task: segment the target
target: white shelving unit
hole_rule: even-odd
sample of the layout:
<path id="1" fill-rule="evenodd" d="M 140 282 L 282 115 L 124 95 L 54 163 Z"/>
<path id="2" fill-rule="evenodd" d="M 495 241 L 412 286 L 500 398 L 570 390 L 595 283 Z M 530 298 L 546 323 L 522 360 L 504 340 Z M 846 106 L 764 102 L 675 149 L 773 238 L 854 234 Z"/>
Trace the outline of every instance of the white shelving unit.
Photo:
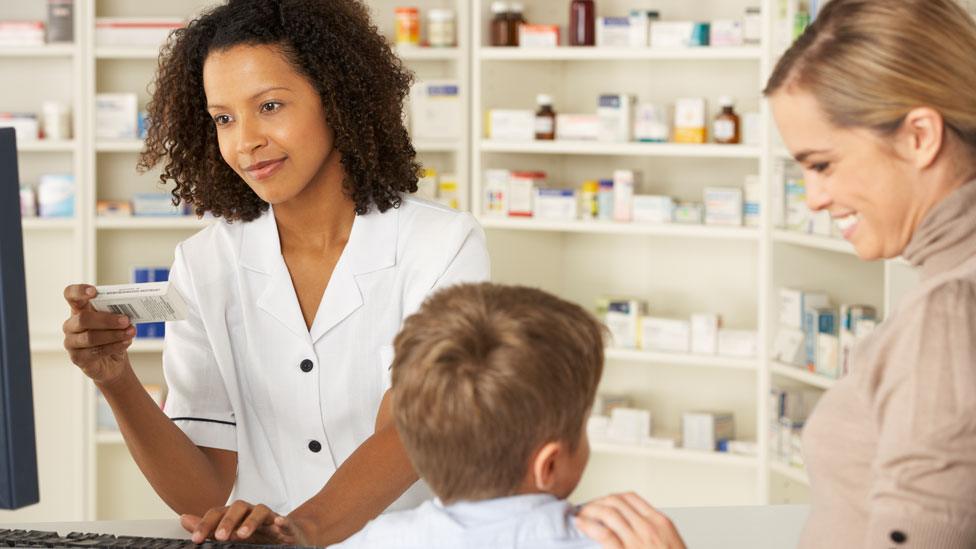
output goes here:
<path id="1" fill-rule="evenodd" d="M 598 441 L 591 441 L 591 451 L 595 453 L 620 456 L 642 457 L 652 459 L 717 466 L 741 467 L 753 469 L 758 468 L 758 459 L 754 457 L 717 452 L 709 452 L 690 450 L 678 448 L 674 449 L 659 449 L 626 444 Z"/>
<path id="2" fill-rule="evenodd" d="M 484 61 L 605 61 L 632 60 L 687 61 L 746 60 L 760 60 L 762 49 L 757 47 L 695 48 L 664 50 L 647 48 L 570 48 L 566 47 L 556 48 L 527 48 L 493 47 L 485 46 L 476 54 Z"/>
<path id="3" fill-rule="evenodd" d="M 671 365 L 722 369 L 758 371 L 758 360 L 754 358 L 746 358 L 658 352 L 630 349 L 608 348 L 605 353 L 605 359 L 623 362 L 630 362 L 651 365 Z"/>
<path id="4" fill-rule="evenodd" d="M 566 155 L 631 156 L 673 158 L 731 158 L 760 159 L 760 148 L 741 145 L 695 145 L 640 143 L 607 143 L 584 141 L 567 141 L 499 142 L 485 139 L 480 143 L 480 150 L 484 153 Z"/>

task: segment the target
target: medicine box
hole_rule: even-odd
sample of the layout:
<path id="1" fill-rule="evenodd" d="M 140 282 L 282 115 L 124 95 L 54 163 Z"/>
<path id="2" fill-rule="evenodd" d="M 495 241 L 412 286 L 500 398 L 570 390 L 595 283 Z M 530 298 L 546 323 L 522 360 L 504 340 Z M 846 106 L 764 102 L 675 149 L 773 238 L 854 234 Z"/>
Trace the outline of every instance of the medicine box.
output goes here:
<path id="1" fill-rule="evenodd" d="M 41 21 L 0 21 L 0 46 L 41 46 L 45 44 L 45 23 Z"/>
<path id="2" fill-rule="evenodd" d="M 436 201 L 437 197 L 438 183 L 438 176 L 437 171 L 431 168 L 423 168 L 418 181 L 418 189 L 415 196 L 432 201 Z"/>
<path id="3" fill-rule="evenodd" d="M 75 212 L 75 177 L 70 174 L 47 174 L 41 176 L 37 188 L 37 204 L 40 217 L 51 218 L 73 217 Z"/>
<path id="4" fill-rule="evenodd" d="M 127 93 L 117 94 L 106 94 L 96 94 L 95 134 L 97 139 L 125 140 L 137 138 L 138 111 L 136 94 Z"/>
<path id="5" fill-rule="evenodd" d="M 836 335 L 837 331 L 836 312 L 833 308 L 826 307 L 806 307 L 804 313 L 804 321 L 803 330 L 807 369 L 812 372 L 816 371 L 818 360 L 818 334 Z"/>
<path id="6" fill-rule="evenodd" d="M 652 48 L 669 49 L 709 46 L 709 24 L 689 21 L 656 21 L 651 23 L 650 34 L 650 43 Z"/>
<path id="7" fill-rule="evenodd" d="M 713 47 L 738 47 L 744 45 L 744 31 L 743 22 L 738 20 L 717 20 L 710 23 L 710 32 L 709 45 Z"/>
<path id="8" fill-rule="evenodd" d="M 786 179 L 785 188 L 785 221 L 787 229 L 807 233 L 808 229 L 810 215 L 810 211 L 806 204 L 806 194 L 805 183 L 801 178 L 790 178 Z"/>
<path id="9" fill-rule="evenodd" d="M 598 17 L 596 23 L 596 45 L 600 47 L 615 47 L 622 48 L 630 46 L 631 38 L 631 21 L 629 17 Z"/>
<path id="10" fill-rule="evenodd" d="M 571 189 L 536 189 L 534 209 L 534 218 L 541 219 L 559 221 L 572 221 L 577 219 L 578 204 L 578 200 L 576 191 Z"/>
<path id="11" fill-rule="evenodd" d="M 493 109 L 489 111 L 487 125 L 488 137 L 493 140 L 513 142 L 524 142 L 533 141 L 535 137 L 535 113 L 530 110 Z M 561 125 L 557 122 L 557 131 Z"/>
<path id="12" fill-rule="evenodd" d="M 556 131 L 556 140 L 597 141 L 601 134 L 601 120 L 598 115 L 588 114 L 557 114 Z"/>
<path id="13" fill-rule="evenodd" d="M 132 282 L 138 284 L 154 282 L 167 282 L 169 277 L 169 268 L 165 267 L 137 267 L 133 269 Z M 136 338 L 164 338 L 165 334 L 165 322 L 148 322 L 136 324 Z"/>
<path id="14" fill-rule="evenodd" d="M 605 323 L 611 335 L 613 345 L 619 348 L 633 349 L 637 348 L 640 325 L 640 320 L 646 309 L 646 303 L 635 300 L 611 300 L 608 304 L 607 311 L 605 315 Z"/>
<path id="15" fill-rule="evenodd" d="M 760 180 L 758 175 L 750 175 L 745 178 L 744 193 L 744 203 L 743 207 L 744 221 L 745 226 L 750 227 L 757 227 L 760 225 L 761 207 L 761 189 Z"/>
<path id="16" fill-rule="evenodd" d="M 618 407 L 614 409 L 610 415 L 610 421 L 607 435 L 609 439 L 622 443 L 639 444 L 645 439 L 651 437 L 653 428 L 651 411 L 643 409 Z"/>
<path id="17" fill-rule="evenodd" d="M 534 209 L 533 202 L 536 188 L 544 185 L 546 176 L 544 172 L 511 172 L 509 180 L 508 215 L 515 217 L 532 217 Z"/>
<path id="18" fill-rule="evenodd" d="M 641 348 L 646 350 L 667 352 L 688 353 L 691 347 L 691 327 L 689 321 L 644 316 L 641 322 Z"/>
<path id="19" fill-rule="evenodd" d="M 628 222 L 632 220 L 633 204 L 633 200 L 635 189 L 640 183 L 640 173 L 630 170 L 615 170 L 613 173 L 613 191 L 614 209 L 613 220 L 620 222 Z"/>
<path id="20" fill-rule="evenodd" d="M 459 209 L 459 186 L 457 176 L 452 173 L 445 173 L 438 179 L 438 191 L 437 202 L 450 208 L 455 209 Z"/>
<path id="21" fill-rule="evenodd" d="M 508 215 L 509 207 L 508 203 L 510 171 L 497 169 L 486 170 L 485 176 L 484 195 L 484 215 L 494 217 L 503 217 Z"/>
<path id="22" fill-rule="evenodd" d="M 430 80 L 416 83 L 411 86 L 410 109 L 410 115 L 412 135 L 413 139 L 439 141 L 454 141 L 462 137 L 462 127 L 461 123 L 463 116 L 459 83 L 454 80 Z"/>
<path id="23" fill-rule="evenodd" d="M 727 226 L 741 226 L 743 222 L 743 195 L 741 189 L 730 187 L 706 187 L 704 191 L 705 221 L 706 225 Z"/>
<path id="24" fill-rule="evenodd" d="M 773 353 L 773 359 L 782 363 L 797 366 L 802 366 L 805 359 L 804 338 L 804 334 L 802 330 L 784 327 L 781 326 L 778 330 L 774 342 Z"/>
<path id="25" fill-rule="evenodd" d="M 721 319 L 719 315 L 709 313 L 693 314 L 691 320 L 692 354 L 715 355 L 718 351 L 718 335 L 721 324 Z"/>
<path id="26" fill-rule="evenodd" d="M 633 201 L 633 212 L 632 221 L 640 223 L 668 223 L 672 222 L 674 210 L 674 199 L 668 196 L 648 195 L 635 195 Z"/>
<path id="27" fill-rule="evenodd" d="M 135 193 L 132 198 L 132 212 L 134 216 L 179 216 L 184 215 L 185 211 L 184 207 L 174 205 L 172 195 L 168 193 Z"/>
<path id="28" fill-rule="evenodd" d="M 704 210 L 702 204 L 682 202 L 675 206 L 673 219 L 675 223 L 686 224 L 702 224 L 704 216 Z"/>
<path id="29" fill-rule="evenodd" d="M 823 292 L 812 292 L 789 288 L 781 288 L 779 294 L 779 324 L 784 327 L 799 330 L 803 330 L 804 311 L 809 308 L 817 308 L 829 306 L 829 296 Z"/>
<path id="30" fill-rule="evenodd" d="M 96 215 L 101 218 L 106 217 L 128 217 L 132 215 L 131 203 L 127 201 L 105 200 L 98 200 L 96 204 Z"/>
<path id="31" fill-rule="evenodd" d="M 636 9 L 630 11 L 629 18 L 629 35 L 628 46 L 634 48 L 647 48 L 650 44 L 650 35 L 651 23 L 657 18 L 658 12 L 647 10 Z"/>
<path id="32" fill-rule="evenodd" d="M 20 143 L 38 141 L 40 128 L 37 115 L 30 113 L 12 113 L 4 112 L 0 114 L 0 127 L 6 127 L 13 128 L 15 132 L 17 142 Z"/>
<path id="33" fill-rule="evenodd" d="M 136 46 L 159 47 L 165 42 L 171 32 L 184 26 L 184 21 L 178 18 L 164 17 L 144 17 L 134 18 L 119 17 L 115 18 L 97 18 L 95 24 L 95 46 Z"/>
<path id="34" fill-rule="evenodd" d="M 560 42 L 560 30 L 558 25 L 541 25 L 521 24 L 518 29 L 519 39 L 519 46 L 525 48 L 535 48 L 539 47 L 554 48 L 559 46 Z"/>
<path id="35" fill-rule="evenodd" d="M 718 451 L 720 443 L 735 439 L 734 415 L 728 412 L 688 412 L 683 415 L 682 421 L 683 427 L 683 446 L 688 449 L 703 451 Z"/>
<path id="36" fill-rule="evenodd" d="M 633 132 L 635 140 L 642 142 L 653 142 L 662 143 L 667 142 L 670 136 L 670 126 L 666 109 L 660 105 L 650 104 L 641 104 L 636 109 Z"/>
<path id="37" fill-rule="evenodd" d="M 604 94 L 599 96 L 597 112 L 600 122 L 599 141 L 604 142 L 626 143 L 631 141 L 633 137 L 633 108 L 635 101 L 634 96 L 627 94 Z"/>
<path id="38" fill-rule="evenodd" d="M 702 144 L 707 141 L 706 102 L 704 98 L 686 98 L 677 100 L 675 108 L 675 126 L 674 139 L 675 143 Z"/>
<path id="39" fill-rule="evenodd" d="M 19 188 L 19 195 L 21 215 L 22 218 L 35 217 L 38 215 L 36 194 L 33 188 L 27 185 L 21 185 Z"/>

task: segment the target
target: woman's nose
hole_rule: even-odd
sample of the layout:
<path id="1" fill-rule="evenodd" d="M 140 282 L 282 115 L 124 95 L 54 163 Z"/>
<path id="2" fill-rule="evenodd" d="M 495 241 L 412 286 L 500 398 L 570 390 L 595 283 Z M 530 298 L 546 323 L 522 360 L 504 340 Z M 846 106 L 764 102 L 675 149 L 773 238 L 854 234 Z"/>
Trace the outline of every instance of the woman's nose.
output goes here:
<path id="1" fill-rule="evenodd" d="M 815 178 L 808 178 L 806 181 L 806 204 L 811 211 L 819 211 L 825 209 L 831 204 L 832 200 L 823 187 Z"/>
<path id="2" fill-rule="evenodd" d="M 260 125 L 255 122 L 242 119 L 238 122 L 238 153 L 243 154 L 249 154 L 266 143 L 266 138 L 261 130 Z"/>

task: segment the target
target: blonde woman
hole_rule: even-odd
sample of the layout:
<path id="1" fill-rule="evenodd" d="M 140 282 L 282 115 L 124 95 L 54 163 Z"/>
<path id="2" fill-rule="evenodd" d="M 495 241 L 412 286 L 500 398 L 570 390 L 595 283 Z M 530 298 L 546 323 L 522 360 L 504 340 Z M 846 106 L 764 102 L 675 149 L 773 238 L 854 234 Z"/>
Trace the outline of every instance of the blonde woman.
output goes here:
<path id="1" fill-rule="evenodd" d="M 781 58 L 765 90 L 784 141 L 805 172 L 810 209 L 829 212 L 863 260 L 903 257 L 921 270 L 921 282 L 860 348 L 853 373 L 824 395 L 805 429 L 803 449 L 811 481 L 812 509 L 799 546 L 833 548 L 968 548 L 976 546 L 976 102 L 976 23 L 954 0 L 831 0 L 809 31 Z M 679 547 L 676 535 L 661 543 L 652 540 L 661 523 L 619 505 L 590 512 L 607 526 L 598 531 L 607 547 Z"/>

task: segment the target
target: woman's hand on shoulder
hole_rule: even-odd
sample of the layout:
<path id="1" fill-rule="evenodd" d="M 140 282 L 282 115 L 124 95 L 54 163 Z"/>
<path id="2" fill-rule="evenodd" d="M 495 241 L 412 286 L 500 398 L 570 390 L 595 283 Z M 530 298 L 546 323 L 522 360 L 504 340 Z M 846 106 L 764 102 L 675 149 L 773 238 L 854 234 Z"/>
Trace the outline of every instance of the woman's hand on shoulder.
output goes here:
<path id="1" fill-rule="evenodd" d="M 235 542 L 240 541 L 257 544 L 308 545 L 306 536 L 296 522 L 287 517 L 276 513 L 266 506 L 261 504 L 254 505 L 239 499 L 228 506 L 212 508 L 201 517 L 187 514 L 181 515 L 181 526 L 191 534 L 191 540 L 199 545 L 209 538 L 222 542 L 227 541 Z"/>
<path id="2" fill-rule="evenodd" d="M 576 525 L 585 534 L 598 543 L 605 549 L 685 549 L 684 542 L 669 518 L 655 509 L 634 492 L 607 496 L 593 501 L 583 506 L 576 518 Z"/>

